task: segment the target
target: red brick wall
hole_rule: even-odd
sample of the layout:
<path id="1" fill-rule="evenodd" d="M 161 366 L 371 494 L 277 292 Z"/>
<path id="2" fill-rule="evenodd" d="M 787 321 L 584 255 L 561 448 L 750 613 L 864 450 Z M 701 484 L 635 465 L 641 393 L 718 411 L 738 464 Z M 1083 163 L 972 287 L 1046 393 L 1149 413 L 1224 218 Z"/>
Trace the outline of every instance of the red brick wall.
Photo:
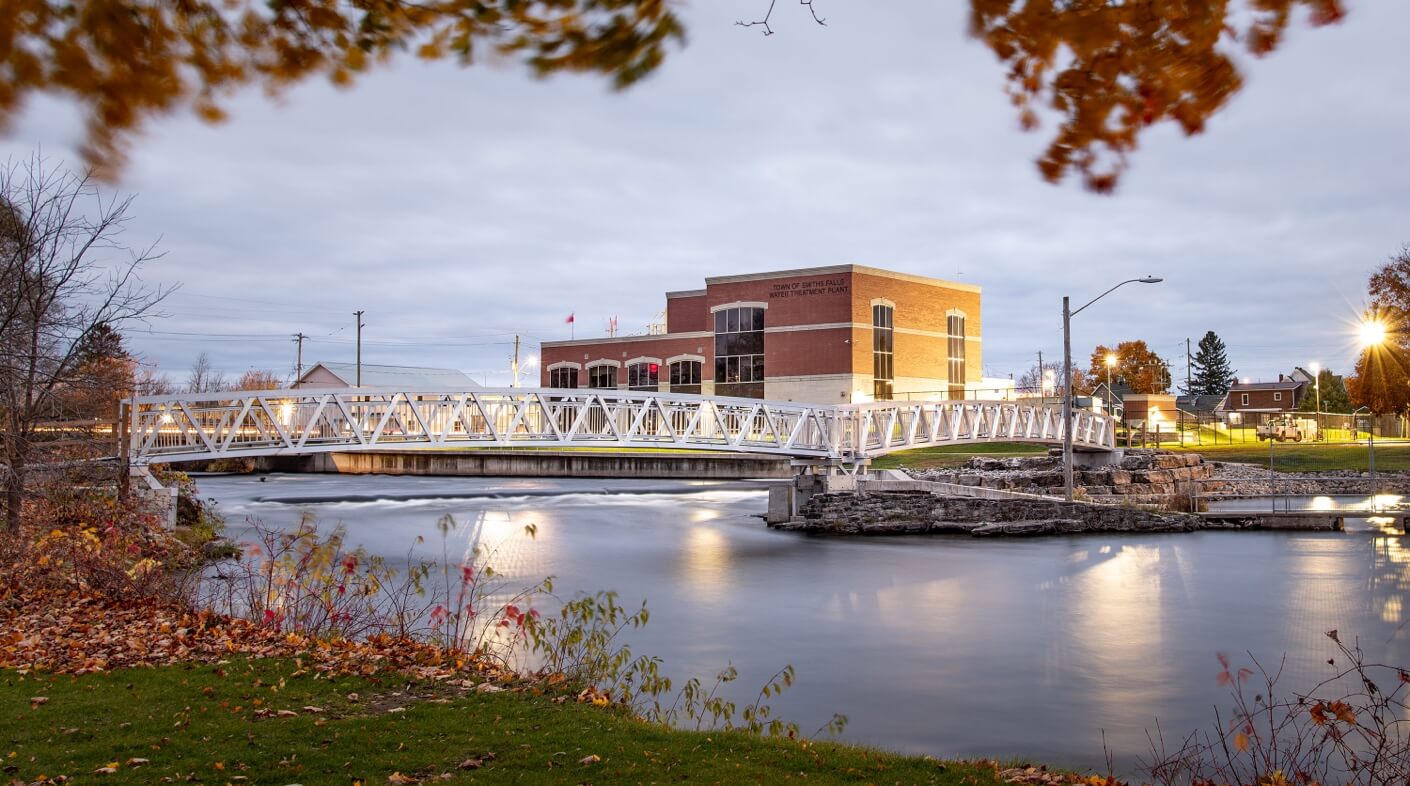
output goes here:
<path id="1" fill-rule="evenodd" d="M 641 336 L 626 340 L 607 340 L 570 346 L 543 346 L 540 367 L 540 385 L 546 387 L 549 381 L 549 366 L 562 361 L 571 361 L 585 367 L 590 362 L 602 359 L 618 361 L 623 364 L 623 371 L 619 373 L 619 384 L 626 385 L 625 362 L 631 359 L 643 356 L 658 358 L 664 362 L 670 357 L 683 354 L 702 355 L 707 359 L 707 368 L 712 369 L 709 363 L 714 348 L 710 337 L 690 338 Z M 578 383 L 580 387 L 587 387 L 586 368 L 580 370 Z M 663 384 L 669 379 L 666 369 L 662 369 L 661 376 Z"/>
<path id="2" fill-rule="evenodd" d="M 762 302 L 768 304 L 765 320 L 766 327 L 851 322 L 852 273 L 829 273 L 707 285 L 707 308 L 738 301 Z"/>
<path id="3" fill-rule="evenodd" d="M 1227 409 L 1235 411 L 1244 410 L 1285 410 L 1292 411 L 1295 407 L 1296 397 L 1293 389 L 1289 388 L 1280 391 L 1266 390 L 1231 390 L 1228 397 Z M 1245 405 L 1241 404 L 1243 394 L 1249 395 L 1249 403 Z M 1281 392 L 1282 400 L 1274 401 L 1274 392 Z"/>
<path id="4" fill-rule="evenodd" d="M 693 332 L 713 329 L 709 321 L 710 316 L 705 295 L 667 298 L 666 317 L 668 333 Z"/>

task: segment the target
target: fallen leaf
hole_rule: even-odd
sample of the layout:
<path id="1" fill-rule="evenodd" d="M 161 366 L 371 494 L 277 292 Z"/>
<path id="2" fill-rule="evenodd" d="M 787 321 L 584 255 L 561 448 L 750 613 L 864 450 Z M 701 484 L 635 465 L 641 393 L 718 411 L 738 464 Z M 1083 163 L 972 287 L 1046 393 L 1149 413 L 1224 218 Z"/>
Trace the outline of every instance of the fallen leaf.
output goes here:
<path id="1" fill-rule="evenodd" d="M 149 759 L 133 757 L 126 761 L 126 766 L 131 767 L 140 767 L 150 763 Z"/>
<path id="2" fill-rule="evenodd" d="M 471 758 L 463 761 L 458 765 L 458 769 L 465 770 L 470 770 L 482 768 L 485 762 L 481 759 Z"/>
<path id="3" fill-rule="evenodd" d="M 601 757 L 595 754 L 590 754 L 579 761 L 580 764 L 585 765 L 590 765 L 601 761 Z"/>
<path id="4" fill-rule="evenodd" d="M 40 706 L 49 703 L 49 697 L 39 696 L 30 698 L 30 703 L 31 709 L 36 709 Z"/>
<path id="5" fill-rule="evenodd" d="M 416 778 L 404 775 L 399 772 L 394 772 L 392 775 L 388 776 L 387 783 L 396 785 L 415 784 L 419 782 Z"/>
<path id="6" fill-rule="evenodd" d="M 314 706 L 305 706 L 301 709 L 307 713 L 321 713 L 325 711 L 322 708 Z"/>

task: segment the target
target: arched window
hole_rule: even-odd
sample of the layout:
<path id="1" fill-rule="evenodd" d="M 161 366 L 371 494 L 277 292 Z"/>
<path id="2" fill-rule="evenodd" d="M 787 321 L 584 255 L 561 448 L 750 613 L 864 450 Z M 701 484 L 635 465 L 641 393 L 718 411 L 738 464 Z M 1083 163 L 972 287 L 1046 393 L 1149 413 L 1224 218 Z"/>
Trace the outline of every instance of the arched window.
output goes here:
<path id="1" fill-rule="evenodd" d="M 671 393 L 701 394 L 701 384 L 702 362 L 698 360 L 684 359 L 672 361 L 669 365 L 669 377 Z"/>
<path id="2" fill-rule="evenodd" d="M 659 391 L 659 361 L 652 359 L 642 359 L 628 365 L 628 389 L 636 391 Z"/>
<path id="3" fill-rule="evenodd" d="M 588 387 L 598 389 L 618 387 L 617 378 L 618 367 L 614 364 L 602 363 L 588 367 Z"/>
<path id="4" fill-rule="evenodd" d="M 554 388 L 577 388 L 578 384 L 579 370 L 577 366 L 573 365 L 554 367 L 549 369 L 549 387 Z"/>
<path id="5" fill-rule="evenodd" d="M 740 306 L 718 309 L 715 313 L 715 390 L 719 395 L 758 398 L 763 398 L 765 374 L 764 335 L 764 307 Z"/>
<path id="6" fill-rule="evenodd" d="M 893 399 L 894 367 L 894 307 L 879 303 L 872 306 L 873 326 L 874 392 L 874 399 L 880 401 Z"/>

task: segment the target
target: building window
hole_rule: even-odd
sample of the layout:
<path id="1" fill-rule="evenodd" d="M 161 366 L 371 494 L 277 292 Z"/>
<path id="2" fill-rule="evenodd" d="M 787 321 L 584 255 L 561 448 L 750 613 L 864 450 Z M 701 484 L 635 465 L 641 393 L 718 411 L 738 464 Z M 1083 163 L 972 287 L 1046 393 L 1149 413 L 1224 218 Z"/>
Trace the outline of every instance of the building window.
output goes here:
<path id="1" fill-rule="evenodd" d="M 630 390 L 639 391 L 659 391 L 659 366 L 657 362 L 643 361 L 628 366 L 628 386 Z"/>
<path id="2" fill-rule="evenodd" d="M 873 326 L 874 400 L 889 400 L 893 398 L 894 367 L 894 307 L 877 304 L 872 306 Z"/>
<path id="3" fill-rule="evenodd" d="M 1240 406 L 1246 407 L 1249 406 L 1250 399 L 1249 394 L 1245 393 L 1240 395 Z"/>
<path id="4" fill-rule="evenodd" d="M 671 391 L 675 393 L 700 394 L 701 390 L 701 384 L 702 362 L 693 360 L 683 360 L 670 363 L 669 374 Z"/>
<path id="5" fill-rule="evenodd" d="M 1274 392 L 1273 397 L 1273 401 L 1282 401 L 1282 392 Z"/>
<path id="6" fill-rule="evenodd" d="M 590 367 L 588 371 L 588 388 L 617 388 L 617 367 L 604 364 Z"/>
<path id="7" fill-rule="evenodd" d="M 947 319 L 948 349 L 948 399 L 957 400 L 965 398 L 966 363 L 965 316 L 960 314 L 950 314 Z"/>
<path id="8" fill-rule="evenodd" d="M 765 373 L 764 356 L 764 309 L 756 307 L 724 308 L 715 312 L 715 371 L 716 393 L 726 396 L 763 398 Z"/>
<path id="9" fill-rule="evenodd" d="M 549 369 L 549 387 L 554 388 L 578 388 L 578 369 L 573 367 L 561 367 Z"/>

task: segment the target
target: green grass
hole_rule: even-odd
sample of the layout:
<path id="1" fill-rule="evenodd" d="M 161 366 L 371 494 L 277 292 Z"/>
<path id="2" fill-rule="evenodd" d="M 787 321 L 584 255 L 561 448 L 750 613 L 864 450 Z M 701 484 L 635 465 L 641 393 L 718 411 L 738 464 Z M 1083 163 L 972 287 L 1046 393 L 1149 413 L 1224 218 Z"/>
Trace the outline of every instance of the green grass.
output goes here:
<path id="1" fill-rule="evenodd" d="M 1367 471 L 1369 466 L 1368 448 L 1365 444 L 1353 445 L 1324 445 L 1286 442 L 1273 444 L 1274 468 L 1287 472 L 1301 472 L 1338 470 Z M 1207 460 L 1252 463 L 1266 466 L 1269 458 L 1269 444 L 1263 443 L 1211 446 L 1188 445 L 1184 450 L 1202 454 Z M 1375 454 L 1377 471 L 1410 471 L 1410 444 L 1399 442 L 1376 445 Z"/>
<path id="2" fill-rule="evenodd" d="M 945 469 L 959 467 L 975 456 L 1005 457 L 1047 455 L 1048 446 L 1020 443 L 993 442 L 980 445 L 954 445 L 924 448 L 889 454 L 873 460 L 872 469 L 895 469 L 903 467 L 910 469 Z"/>
<path id="3" fill-rule="evenodd" d="M 998 784 L 992 769 L 982 765 L 937 761 L 827 743 L 810 746 L 731 733 L 680 732 L 649 725 L 615 711 L 521 693 L 460 693 L 393 680 L 325 679 L 297 674 L 297 664 L 278 660 L 240 661 L 220 666 L 176 666 L 73 677 L 0 672 L 0 780 L 25 782 L 65 774 L 74 783 L 141 784 L 162 782 L 303 784 L 386 784 L 393 773 L 429 778 L 450 772 L 448 783 L 561 783 L 628 784 L 675 781 L 698 783 L 889 783 Z M 296 716 L 256 718 L 259 710 L 289 710 Z M 457 769 L 467 758 L 484 761 L 480 769 Z M 94 771 L 115 761 L 116 773 L 96 776 Z M 133 758 L 149 760 L 146 765 L 128 765 Z M 595 764 L 580 763 L 588 756 L 601 757 Z M 322 708 L 322 713 L 304 712 L 306 705 Z"/>

